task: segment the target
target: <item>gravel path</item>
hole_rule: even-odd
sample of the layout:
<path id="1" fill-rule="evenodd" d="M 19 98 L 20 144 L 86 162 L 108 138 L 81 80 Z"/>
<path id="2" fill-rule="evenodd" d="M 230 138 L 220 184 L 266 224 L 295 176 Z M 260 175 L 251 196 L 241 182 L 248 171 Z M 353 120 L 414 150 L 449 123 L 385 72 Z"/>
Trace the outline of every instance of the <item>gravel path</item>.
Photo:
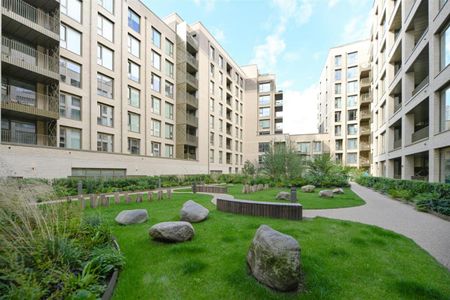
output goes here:
<path id="1" fill-rule="evenodd" d="M 366 201 L 366 205 L 349 208 L 314 210 L 303 210 L 304 217 L 323 217 L 353 221 L 374 225 L 397 232 L 410 238 L 427 251 L 441 263 L 450 270 L 450 222 L 444 220 L 430 214 L 417 211 L 411 206 L 391 199 L 383 195 L 372 190 L 353 183 L 351 187 L 353 191 Z"/>

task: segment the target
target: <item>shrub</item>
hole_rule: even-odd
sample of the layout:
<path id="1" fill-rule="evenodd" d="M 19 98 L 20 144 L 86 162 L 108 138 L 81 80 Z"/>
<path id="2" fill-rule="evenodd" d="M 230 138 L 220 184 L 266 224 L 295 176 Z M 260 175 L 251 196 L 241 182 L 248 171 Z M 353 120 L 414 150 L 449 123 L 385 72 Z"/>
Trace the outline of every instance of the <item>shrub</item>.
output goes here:
<path id="1" fill-rule="evenodd" d="M 409 201 L 413 198 L 413 195 L 411 191 L 407 190 L 400 190 L 390 189 L 388 192 L 389 195 L 393 198 L 403 199 Z"/>
<path id="2" fill-rule="evenodd" d="M 447 216 L 450 216 L 450 200 L 438 199 L 434 200 L 421 200 L 416 203 L 417 206 L 419 210 L 436 212 Z"/>

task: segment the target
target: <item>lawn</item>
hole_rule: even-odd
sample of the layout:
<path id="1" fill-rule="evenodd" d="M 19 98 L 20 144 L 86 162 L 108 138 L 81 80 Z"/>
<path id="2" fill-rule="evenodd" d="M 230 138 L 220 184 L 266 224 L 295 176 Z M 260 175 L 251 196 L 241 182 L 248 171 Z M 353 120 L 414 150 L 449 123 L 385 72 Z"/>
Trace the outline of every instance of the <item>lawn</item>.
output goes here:
<path id="1" fill-rule="evenodd" d="M 300 188 L 297 191 L 297 196 L 298 202 L 302 205 L 304 209 L 321 209 L 340 208 L 358 206 L 365 204 L 366 203 L 349 188 L 344 188 L 344 194 L 338 195 L 331 199 L 319 197 L 318 193 L 323 188 L 316 188 L 315 192 L 311 193 L 303 193 Z M 277 195 L 280 191 L 289 192 L 289 188 L 270 188 L 267 190 L 246 194 L 242 193 L 242 184 L 228 185 L 228 193 L 237 199 L 270 202 L 282 202 L 286 203 L 286 201 L 275 200 Z M 191 192 L 191 188 L 185 188 L 183 189 L 176 190 L 176 192 Z"/>
<path id="2" fill-rule="evenodd" d="M 110 224 L 126 258 L 126 266 L 120 275 L 113 299 L 357 299 L 450 299 L 450 273 L 423 250 L 410 240 L 400 235 L 371 226 L 356 223 L 320 218 L 301 221 L 291 221 L 234 215 L 216 211 L 209 195 L 175 194 L 172 200 L 113 205 L 107 208 L 87 209 L 86 214 L 99 213 Z M 255 232 L 261 224 L 266 224 L 297 239 L 302 249 L 302 267 L 305 274 L 306 291 L 301 294 L 280 294 L 265 288 L 247 274 L 245 256 Z M 187 199 L 193 199 L 210 209 L 210 217 L 204 222 L 193 225 L 197 233 L 192 241 L 178 244 L 165 244 L 151 240 L 147 230 L 157 222 L 179 219 L 179 209 Z M 150 218 L 148 223 L 123 227 L 114 223 L 114 218 L 122 209 L 147 208 Z"/>

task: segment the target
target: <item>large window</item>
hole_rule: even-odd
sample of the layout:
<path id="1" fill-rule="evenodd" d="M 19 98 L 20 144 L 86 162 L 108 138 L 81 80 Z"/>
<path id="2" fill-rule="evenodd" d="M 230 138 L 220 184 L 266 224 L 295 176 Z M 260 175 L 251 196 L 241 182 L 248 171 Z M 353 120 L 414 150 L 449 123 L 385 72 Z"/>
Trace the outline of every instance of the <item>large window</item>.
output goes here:
<path id="1" fill-rule="evenodd" d="M 81 149 L 81 130 L 79 129 L 72 128 L 60 126 L 60 132 L 59 147 L 63 148 L 76 149 Z"/>
<path id="2" fill-rule="evenodd" d="M 314 141 L 316 142 L 313 142 L 313 151 L 314 153 L 318 153 L 322 152 L 322 142 L 318 141 L 319 142 Z"/>
<path id="3" fill-rule="evenodd" d="M 152 66 L 158 70 L 161 70 L 161 57 L 157 52 L 153 51 L 151 53 L 151 62 Z"/>
<path id="4" fill-rule="evenodd" d="M 351 67 L 347 69 L 347 78 L 348 80 L 357 78 L 357 67 Z"/>
<path id="5" fill-rule="evenodd" d="M 167 60 L 165 62 L 165 69 L 166 75 L 170 77 L 170 78 L 174 78 L 174 64 L 171 62 Z"/>
<path id="6" fill-rule="evenodd" d="M 140 56 L 140 41 L 131 35 L 128 35 L 128 52 L 134 56 L 139 58 Z"/>
<path id="7" fill-rule="evenodd" d="M 150 131 L 151 129 L 151 135 L 155 137 L 161 137 L 161 123 L 160 121 L 155 119 L 151 119 L 150 125 L 151 125 Z"/>
<path id="8" fill-rule="evenodd" d="M 265 95 L 263 96 L 259 96 L 259 105 L 261 106 L 265 106 L 270 104 L 270 95 Z"/>
<path id="9" fill-rule="evenodd" d="M 97 3 L 103 7 L 105 9 L 112 14 L 114 13 L 114 0 L 97 0 Z"/>
<path id="10" fill-rule="evenodd" d="M 348 121 L 353 121 L 357 120 L 357 110 L 349 110 L 348 113 Z"/>
<path id="11" fill-rule="evenodd" d="M 60 97 L 59 106 L 60 116 L 63 117 L 75 120 L 81 120 L 81 98 L 76 96 L 63 93 L 60 93 Z"/>
<path id="12" fill-rule="evenodd" d="M 354 93 L 358 93 L 358 82 L 356 81 L 351 81 L 347 83 L 347 93 L 350 94 Z"/>
<path id="13" fill-rule="evenodd" d="M 342 129 L 341 125 L 337 125 L 336 127 L 335 125 L 335 135 L 337 136 L 341 136 L 342 130 L 340 129 Z"/>
<path id="14" fill-rule="evenodd" d="M 347 163 L 350 164 L 356 164 L 357 162 L 357 154 L 355 153 L 347 153 Z"/>
<path id="15" fill-rule="evenodd" d="M 97 119 L 97 124 L 110 127 L 113 127 L 113 114 L 114 110 L 113 107 L 104 104 L 98 103 L 97 106 L 98 110 Z"/>
<path id="16" fill-rule="evenodd" d="M 153 72 L 151 75 L 151 89 L 156 92 L 160 93 L 161 91 L 161 78 L 155 74 Z"/>
<path id="17" fill-rule="evenodd" d="M 270 120 L 261 120 L 260 119 L 259 124 L 260 129 L 270 129 Z"/>
<path id="18" fill-rule="evenodd" d="M 357 58 L 358 60 L 357 52 L 351 52 L 353 53 L 348 53 L 347 56 L 347 65 L 352 65 L 357 64 Z"/>
<path id="19" fill-rule="evenodd" d="M 152 97 L 151 100 L 151 112 L 155 114 L 160 115 L 161 113 L 161 100 L 155 97 Z"/>
<path id="20" fill-rule="evenodd" d="M 134 88 L 129 86 L 128 89 L 128 104 L 131 106 L 138 108 L 140 107 L 140 91 Z"/>
<path id="21" fill-rule="evenodd" d="M 440 52 L 441 70 L 445 68 L 450 62 L 450 23 L 449 23 L 446 28 L 441 34 L 440 43 Z"/>
<path id="22" fill-rule="evenodd" d="M 113 97 L 113 79 L 105 75 L 98 73 L 97 74 L 97 95 L 112 99 Z"/>
<path id="23" fill-rule="evenodd" d="M 166 55 L 170 56 L 168 57 L 173 57 L 174 51 L 174 46 L 173 42 L 169 41 L 171 40 L 166 39 L 165 42 L 166 40 L 165 51 Z"/>
<path id="24" fill-rule="evenodd" d="M 140 16 L 130 9 L 128 9 L 128 26 L 134 31 L 139 33 L 140 31 Z"/>
<path id="25" fill-rule="evenodd" d="M 76 54 L 81 55 L 81 33 L 66 25 L 61 23 L 60 28 L 60 47 L 68 50 Z"/>
<path id="26" fill-rule="evenodd" d="M 128 112 L 128 130 L 132 132 L 139 133 L 140 131 L 140 115 L 134 113 Z"/>
<path id="27" fill-rule="evenodd" d="M 167 81 L 165 81 L 165 96 L 167 96 L 169 98 L 173 99 L 174 97 L 174 85 L 171 83 Z"/>
<path id="28" fill-rule="evenodd" d="M 97 151 L 108 152 L 113 152 L 113 135 L 102 133 L 97 133 Z"/>
<path id="29" fill-rule="evenodd" d="M 341 97 L 337 97 L 336 99 L 335 97 L 335 109 L 341 109 L 342 107 L 342 101 Z"/>
<path id="30" fill-rule="evenodd" d="M 114 54 L 112 50 L 104 46 L 105 45 L 98 44 L 97 47 L 97 63 L 102 66 L 108 69 L 113 70 L 113 60 Z"/>
<path id="31" fill-rule="evenodd" d="M 78 64 L 64 58 L 60 57 L 60 77 L 61 81 L 67 84 L 77 87 L 81 88 L 81 65 Z"/>
<path id="32" fill-rule="evenodd" d="M 440 182 L 450 184 L 450 147 L 448 147 L 440 150 Z"/>
<path id="33" fill-rule="evenodd" d="M 260 83 L 259 86 L 259 90 L 260 94 L 262 92 L 270 92 L 271 90 L 271 86 L 270 82 L 266 83 Z"/>
<path id="34" fill-rule="evenodd" d="M 140 140 L 135 138 L 128 138 L 128 151 L 130 154 L 134 154 L 139 155 L 140 153 Z"/>
<path id="35" fill-rule="evenodd" d="M 259 117 L 269 117 L 270 115 L 270 108 L 260 108 L 259 111 Z"/>
<path id="36" fill-rule="evenodd" d="M 173 139 L 174 127 L 172 124 L 166 123 L 165 124 L 165 138 L 168 139 L 172 140 Z"/>
<path id="37" fill-rule="evenodd" d="M 335 71 L 335 79 L 336 81 L 340 81 L 342 78 L 342 70 L 340 69 L 336 70 Z"/>
<path id="38" fill-rule="evenodd" d="M 80 0 L 61 0 L 60 3 L 60 8 L 61 12 L 79 23 L 81 23 L 81 18 L 82 4 Z"/>
<path id="39" fill-rule="evenodd" d="M 335 94 L 341 94 L 341 83 L 336 83 L 335 86 Z"/>
<path id="40" fill-rule="evenodd" d="M 348 96 L 347 99 L 347 107 L 349 108 L 356 107 L 357 105 L 357 96 L 353 95 L 354 96 Z"/>
<path id="41" fill-rule="evenodd" d="M 165 103 L 165 117 L 168 119 L 173 120 L 174 116 L 173 115 L 174 108 L 173 104 L 166 102 Z"/>
<path id="42" fill-rule="evenodd" d="M 357 139 L 353 138 L 354 139 L 348 139 L 347 142 L 347 149 L 350 150 L 356 150 L 357 148 Z"/>
<path id="43" fill-rule="evenodd" d="M 103 16 L 99 14 L 98 16 L 97 23 L 97 33 L 101 36 L 110 41 L 113 42 L 113 38 L 114 34 L 113 35 L 114 29 L 114 24 L 106 18 Z"/>
<path id="44" fill-rule="evenodd" d="M 174 146 L 169 144 L 165 144 L 165 156 L 169 158 L 173 158 L 174 156 Z"/>
<path id="45" fill-rule="evenodd" d="M 310 142 L 301 142 L 299 143 L 298 144 L 298 151 L 301 153 L 307 154 L 310 153 Z"/>
<path id="46" fill-rule="evenodd" d="M 449 85 L 446 89 L 441 92 L 441 98 L 440 102 L 441 102 L 440 108 L 440 112 L 441 126 L 440 127 L 441 131 L 450 130 L 450 87 Z"/>
<path id="47" fill-rule="evenodd" d="M 347 134 L 350 135 L 356 135 L 357 133 L 357 125 L 355 124 L 351 124 L 346 126 L 348 127 Z"/>
<path id="48" fill-rule="evenodd" d="M 135 63 L 131 61 L 128 61 L 128 78 L 133 81 L 138 82 L 140 81 L 140 66 Z"/>
<path id="49" fill-rule="evenodd" d="M 216 60 L 215 59 L 215 48 L 211 46 L 210 45 L 209 52 L 209 59 L 212 61 Z"/>
<path id="50" fill-rule="evenodd" d="M 263 153 L 265 153 L 269 151 L 270 149 L 270 143 L 268 142 L 261 142 L 259 143 L 258 144 L 258 152 Z"/>
<path id="51" fill-rule="evenodd" d="M 340 55 L 336 55 L 335 58 L 335 65 L 336 67 L 340 67 L 342 63 L 342 56 Z"/>
<path id="52" fill-rule="evenodd" d="M 160 157 L 161 155 L 161 143 L 153 142 L 151 142 L 151 155 L 156 157 Z"/>
<path id="53" fill-rule="evenodd" d="M 161 33 L 159 31 L 152 27 L 152 41 L 155 46 L 159 48 L 161 48 Z M 172 51 L 173 53 L 173 50 Z"/>

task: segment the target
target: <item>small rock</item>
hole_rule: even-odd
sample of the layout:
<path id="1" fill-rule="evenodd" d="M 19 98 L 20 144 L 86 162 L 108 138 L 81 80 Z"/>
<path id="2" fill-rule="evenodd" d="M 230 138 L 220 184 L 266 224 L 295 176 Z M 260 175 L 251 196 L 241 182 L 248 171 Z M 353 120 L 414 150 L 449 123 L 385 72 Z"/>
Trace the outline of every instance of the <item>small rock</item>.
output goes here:
<path id="1" fill-rule="evenodd" d="M 122 211 L 116 216 L 115 221 L 120 224 L 123 225 L 137 224 L 142 223 L 148 220 L 148 215 L 147 210 L 143 209 L 135 209 L 133 210 L 126 210 Z"/>
<path id="2" fill-rule="evenodd" d="M 334 196 L 333 191 L 329 190 L 323 190 L 319 192 L 319 196 L 325 198 L 333 198 Z"/>
<path id="3" fill-rule="evenodd" d="M 249 271 L 258 281 L 271 288 L 281 291 L 290 291 L 297 290 L 299 286 L 301 277 L 300 260 L 300 247 L 298 242 L 292 237 L 274 230 L 266 225 L 261 225 L 257 231 L 247 254 L 247 264 Z"/>
<path id="4" fill-rule="evenodd" d="M 182 221 L 192 222 L 190 223 L 200 222 L 204 220 L 208 217 L 209 212 L 210 211 L 201 205 L 191 200 L 190 200 L 186 202 L 185 202 L 180 212 L 180 216 Z"/>
<path id="5" fill-rule="evenodd" d="M 306 185 L 301 187 L 302 192 L 309 193 L 315 192 L 314 191 L 315 188 L 317 188 L 313 185 Z"/>
<path id="6" fill-rule="evenodd" d="M 179 221 L 177 222 L 164 222 L 158 223 L 152 226 L 149 231 L 149 235 L 153 238 L 165 242 L 183 242 L 192 239 L 195 233 L 193 226 L 189 222 Z"/>
<path id="7" fill-rule="evenodd" d="M 289 201 L 290 199 L 290 193 L 288 192 L 279 192 L 276 197 L 276 200 L 284 200 Z"/>
<path id="8" fill-rule="evenodd" d="M 334 190 L 333 188 L 333 193 L 336 194 L 344 194 L 344 190 L 341 188 L 335 188 Z"/>

